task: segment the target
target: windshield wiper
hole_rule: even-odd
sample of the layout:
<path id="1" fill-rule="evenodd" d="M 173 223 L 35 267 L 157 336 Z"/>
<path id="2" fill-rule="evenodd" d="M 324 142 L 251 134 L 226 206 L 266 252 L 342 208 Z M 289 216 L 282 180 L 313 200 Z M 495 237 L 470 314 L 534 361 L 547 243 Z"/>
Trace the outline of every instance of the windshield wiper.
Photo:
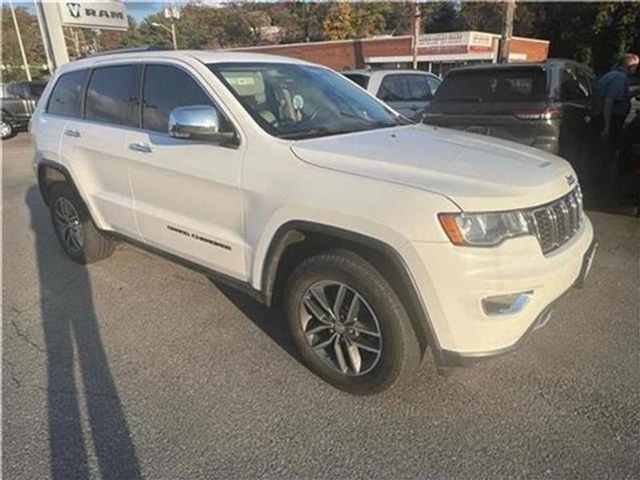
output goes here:
<path id="1" fill-rule="evenodd" d="M 369 126 L 371 126 L 375 128 L 379 128 L 395 126 L 398 124 L 396 123 L 389 123 L 381 121 L 372 120 L 367 118 L 362 117 L 354 113 L 347 111 L 340 110 L 338 113 L 343 116 L 348 118 L 352 118 L 360 121 L 364 123 Z"/>
<path id="2" fill-rule="evenodd" d="M 313 129 L 295 132 L 281 134 L 279 137 L 285 139 L 300 139 L 316 137 L 344 133 L 348 133 L 353 130 L 331 130 L 324 127 L 321 127 Z"/>

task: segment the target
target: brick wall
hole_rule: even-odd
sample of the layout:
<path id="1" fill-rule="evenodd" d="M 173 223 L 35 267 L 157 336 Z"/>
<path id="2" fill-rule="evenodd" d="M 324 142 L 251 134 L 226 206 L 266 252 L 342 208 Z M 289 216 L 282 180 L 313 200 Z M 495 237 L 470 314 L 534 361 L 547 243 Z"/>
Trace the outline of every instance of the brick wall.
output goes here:
<path id="1" fill-rule="evenodd" d="M 324 65 L 337 70 L 345 68 L 360 68 L 364 66 L 364 57 L 404 56 L 411 55 L 411 36 L 401 36 L 390 38 L 351 40 L 274 45 L 270 46 L 247 47 L 239 50 L 281 55 L 297 58 Z M 522 53 L 527 55 L 527 61 L 540 61 L 547 58 L 550 42 L 514 37 L 511 42 L 510 52 L 515 53 Z M 464 53 L 468 51 L 488 50 L 488 47 L 478 47 L 450 46 L 452 47 L 423 48 L 419 49 L 419 54 L 431 54 Z"/>
<path id="2" fill-rule="evenodd" d="M 519 53 L 526 54 L 528 62 L 544 61 L 548 56 L 549 48 L 549 41 L 543 41 L 517 37 L 513 37 L 510 44 L 510 53 Z"/>

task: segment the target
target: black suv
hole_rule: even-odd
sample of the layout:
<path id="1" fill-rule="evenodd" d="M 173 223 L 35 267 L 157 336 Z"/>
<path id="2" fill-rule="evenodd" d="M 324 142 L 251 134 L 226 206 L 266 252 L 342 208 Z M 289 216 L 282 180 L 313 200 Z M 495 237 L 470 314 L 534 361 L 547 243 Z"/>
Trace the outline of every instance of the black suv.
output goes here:
<path id="1" fill-rule="evenodd" d="M 594 76 L 587 66 L 570 60 L 551 59 L 540 63 L 502 64 L 489 64 L 458 68 L 448 73 L 433 99 L 422 114 L 424 123 L 489 135 L 539 148 L 569 159 L 579 158 L 586 146 L 584 140 L 588 137 L 588 125 Z"/>
<path id="2" fill-rule="evenodd" d="M 3 140 L 14 136 L 21 129 L 27 127 L 29 121 L 35 109 L 37 101 L 40 97 L 46 85 L 46 82 L 40 82 L 16 81 L 2 86 L 2 107 L 0 123 L 0 138 Z"/>

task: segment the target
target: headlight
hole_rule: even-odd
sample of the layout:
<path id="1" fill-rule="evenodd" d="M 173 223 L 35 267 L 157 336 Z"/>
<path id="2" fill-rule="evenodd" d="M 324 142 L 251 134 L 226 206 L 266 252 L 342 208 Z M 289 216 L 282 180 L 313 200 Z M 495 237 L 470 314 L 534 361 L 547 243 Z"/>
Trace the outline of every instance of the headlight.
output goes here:
<path id="1" fill-rule="evenodd" d="M 509 238 L 530 234 L 529 226 L 524 213 L 519 211 L 512 211 L 508 212 L 474 213 L 447 213 L 438 215 L 440 223 L 452 243 L 456 245 L 479 246 L 494 246 Z"/>

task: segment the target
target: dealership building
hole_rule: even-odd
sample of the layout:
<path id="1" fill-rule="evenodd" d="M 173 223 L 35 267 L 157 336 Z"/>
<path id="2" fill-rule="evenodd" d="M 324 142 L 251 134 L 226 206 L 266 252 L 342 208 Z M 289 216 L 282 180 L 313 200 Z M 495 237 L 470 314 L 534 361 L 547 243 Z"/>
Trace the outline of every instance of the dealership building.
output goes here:
<path id="1" fill-rule="evenodd" d="M 241 50 L 246 50 L 294 57 L 325 65 L 338 70 L 370 67 L 389 68 L 403 68 L 412 66 L 412 36 L 383 36 L 364 39 L 273 45 L 249 47 Z M 418 60 L 420 69 L 443 75 L 449 68 L 471 63 L 490 63 L 498 61 L 500 35 L 473 31 L 452 32 L 427 34 L 420 36 L 418 42 Z M 545 40 L 519 37 L 512 37 L 509 47 L 509 62 L 533 62 L 545 60 L 548 56 L 549 42 Z"/>

